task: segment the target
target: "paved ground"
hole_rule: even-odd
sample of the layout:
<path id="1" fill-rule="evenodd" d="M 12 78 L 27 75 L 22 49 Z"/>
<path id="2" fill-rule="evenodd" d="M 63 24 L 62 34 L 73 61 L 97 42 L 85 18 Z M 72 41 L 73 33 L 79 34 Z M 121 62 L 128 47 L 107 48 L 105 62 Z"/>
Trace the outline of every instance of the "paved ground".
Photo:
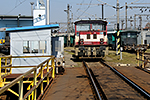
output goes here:
<path id="1" fill-rule="evenodd" d="M 48 91 L 43 100 L 94 100 L 90 85 L 88 80 L 85 76 L 86 74 L 83 67 L 74 67 L 70 68 L 65 68 L 65 72 L 64 75 L 58 75 L 58 76 L 55 80 L 52 86 Z"/>
<path id="2" fill-rule="evenodd" d="M 79 65 L 75 62 L 71 60 L 72 56 L 69 52 L 64 52 L 65 62 L 65 67 L 75 67 L 76 66 L 80 67 L 82 66 L 77 66 Z"/>

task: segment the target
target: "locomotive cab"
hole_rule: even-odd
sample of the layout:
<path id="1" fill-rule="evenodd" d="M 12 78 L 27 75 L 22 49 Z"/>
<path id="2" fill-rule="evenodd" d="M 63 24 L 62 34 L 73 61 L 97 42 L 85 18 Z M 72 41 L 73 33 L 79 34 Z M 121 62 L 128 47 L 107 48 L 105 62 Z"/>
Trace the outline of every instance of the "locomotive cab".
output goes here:
<path id="1" fill-rule="evenodd" d="M 85 58 L 93 57 L 97 58 L 101 58 L 105 56 L 105 52 L 104 51 L 107 45 L 107 22 L 103 20 L 79 20 L 81 21 L 76 21 L 75 24 L 75 55 L 73 55 L 74 57 Z"/>

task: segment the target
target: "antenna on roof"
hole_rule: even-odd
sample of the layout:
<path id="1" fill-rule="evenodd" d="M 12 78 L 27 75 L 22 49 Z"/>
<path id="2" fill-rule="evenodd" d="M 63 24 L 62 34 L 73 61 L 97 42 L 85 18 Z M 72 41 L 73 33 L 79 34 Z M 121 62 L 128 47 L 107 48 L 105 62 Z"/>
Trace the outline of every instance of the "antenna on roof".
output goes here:
<path id="1" fill-rule="evenodd" d="M 45 9 L 45 5 L 43 0 L 37 0 L 37 5 L 36 3 L 35 9 Z"/>

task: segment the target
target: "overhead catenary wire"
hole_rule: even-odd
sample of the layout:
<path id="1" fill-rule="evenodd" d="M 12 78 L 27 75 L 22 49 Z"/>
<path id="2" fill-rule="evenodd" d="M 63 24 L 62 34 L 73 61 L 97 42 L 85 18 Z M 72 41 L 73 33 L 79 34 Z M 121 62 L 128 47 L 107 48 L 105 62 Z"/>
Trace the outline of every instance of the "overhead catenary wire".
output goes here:
<path id="1" fill-rule="evenodd" d="M 91 4 L 93 0 L 91 0 L 87 8 L 88 9 L 84 9 L 86 10 L 76 19 L 79 19 L 81 15 L 82 16 L 90 7 L 90 3 Z"/>
<path id="2" fill-rule="evenodd" d="M 100 0 L 96 0 L 108 6 L 112 7 L 116 9 L 116 7 L 107 3 Z M 128 4 L 129 5 L 134 4 L 140 0 L 136 0 Z M 109 17 L 107 17 L 107 19 L 111 18 L 117 15 L 115 14 Z M 119 8 L 121 8 L 125 7 L 123 6 L 121 7 Z M 131 9 L 130 8 L 130 10 L 131 10 Z M 123 13 L 123 12 L 122 11 L 122 13 Z"/>
<path id="3" fill-rule="evenodd" d="M 4 15 L 7 15 L 17 8 L 19 6 L 25 2 L 26 1 L 28 0 L 24 0 L 21 2 L 8 12 Z M 19 0 L 19 1 L 20 1 L 21 0 Z"/>

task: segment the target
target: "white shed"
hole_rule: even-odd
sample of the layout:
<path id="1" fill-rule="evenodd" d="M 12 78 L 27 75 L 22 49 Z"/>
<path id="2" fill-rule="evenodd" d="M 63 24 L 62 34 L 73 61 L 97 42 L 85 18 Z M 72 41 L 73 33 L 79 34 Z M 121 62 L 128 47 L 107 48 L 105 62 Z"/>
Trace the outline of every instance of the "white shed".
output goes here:
<path id="1" fill-rule="evenodd" d="M 58 24 L 55 24 L 51 25 L 46 25 L 38 26 L 22 27 L 10 28 L 6 28 L 6 32 L 9 33 L 10 37 L 10 55 L 15 56 L 30 56 L 37 55 L 35 56 L 46 55 L 51 55 L 51 28 L 58 28 L 59 26 Z M 24 66 L 37 65 L 42 61 L 46 59 L 47 58 L 13 58 L 12 62 L 14 66 Z M 14 69 L 13 68 L 12 73 L 23 73 L 29 70 L 29 68 L 19 68 L 18 69 Z"/>

